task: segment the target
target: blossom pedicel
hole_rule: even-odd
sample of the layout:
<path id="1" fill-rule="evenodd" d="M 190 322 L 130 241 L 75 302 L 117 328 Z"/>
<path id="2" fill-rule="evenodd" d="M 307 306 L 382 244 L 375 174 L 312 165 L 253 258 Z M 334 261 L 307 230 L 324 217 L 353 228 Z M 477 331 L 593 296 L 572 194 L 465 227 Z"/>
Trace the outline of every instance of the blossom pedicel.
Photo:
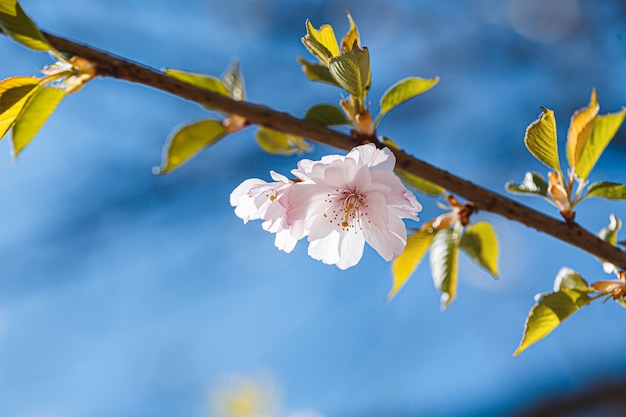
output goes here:
<path id="1" fill-rule="evenodd" d="M 401 181 L 393 172 L 395 157 L 389 149 L 378 149 L 372 144 L 357 146 L 345 156 L 335 155 L 324 156 L 320 161 L 301 160 L 292 172 L 296 179 L 291 180 L 272 171 L 272 178 L 277 182 L 269 183 L 259 179 L 247 179 L 231 193 L 230 202 L 235 208 L 235 214 L 246 222 L 252 219 L 263 219 L 263 229 L 276 234 L 275 246 L 288 253 L 294 248 L 297 241 L 308 235 L 310 256 L 327 264 L 334 264 L 341 269 L 346 269 L 358 263 L 362 256 L 365 241 L 371 246 L 387 261 L 399 255 L 406 245 L 407 233 L 403 218 L 418 220 L 417 213 L 423 209 L 413 194 L 405 188 Z"/>

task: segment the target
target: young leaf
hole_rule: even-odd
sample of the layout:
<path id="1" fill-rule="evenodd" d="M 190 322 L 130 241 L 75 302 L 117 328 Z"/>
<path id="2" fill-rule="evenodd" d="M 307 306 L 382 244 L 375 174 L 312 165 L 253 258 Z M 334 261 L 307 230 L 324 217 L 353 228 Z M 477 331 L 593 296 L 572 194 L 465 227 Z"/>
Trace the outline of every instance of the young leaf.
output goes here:
<path id="1" fill-rule="evenodd" d="M 567 145 L 567 157 L 570 165 L 580 177 L 578 165 L 582 153 L 591 135 L 595 119 L 599 111 L 599 105 L 595 89 L 592 89 L 591 97 L 588 106 L 577 111 L 572 117 L 570 122 L 570 126 L 568 130 Z"/>
<path id="2" fill-rule="evenodd" d="M 271 154 L 282 155 L 291 155 L 308 151 L 311 149 L 310 145 L 304 140 L 301 137 L 281 132 L 262 126 L 256 131 L 256 140 L 261 149 Z"/>
<path id="3" fill-rule="evenodd" d="M 548 187 L 547 183 L 540 174 L 533 172 L 527 172 L 524 177 L 523 181 L 518 185 L 512 182 L 508 182 L 505 186 L 507 191 L 514 193 L 529 194 L 533 194 L 548 198 L 547 197 Z"/>
<path id="4" fill-rule="evenodd" d="M 54 49 L 48 42 L 31 19 L 26 15 L 18 2 L 14 0 L 2 0 L 0 10 L 0 26 L 8 36 L 17 42 L 31 49 L 39 51 L 48 51 Z"/>
<path id="5" fill-rule="evenodd" d="M 356 45 L 357 48 L 360 48 L 360 41 L 357 27 L 349 12 L 346 11 L 347 16 L 350 24 L 350 28 L 346 34 L 343 38 L 341 44 L 341 53 L 343 54 L 348 52 Z"/>
<path id="6" fill-rule="evenodd" d="M 404 184 L 418 192 L 426 195 L 435 197 L 436 196 L 442 195 L 445 193 L 445 189 L 438 185 L 416 176 L 407 172 L 399 170 L 394 170 L 394 173 L 401 179 Z"/>
<path id="7" fill-rule="evenodd" d="M 203 74 L 188 72 L 169 68 L 164 70 L 166 74 L 172 77 L 190 84 L 225 96 L 230 97 L 230 93 L 222 81 L 216 77 Z"/>
<path id="8" fill-rule="evenodd" d="M 600 197 L 613 200 L 622 200 L 626 199 L 626 185 L 621 184 L 612 182 L 597 182 L 590 185 L 588 189 L 586 196 L 589 197 Z"/>
<path id="9" fill-rule="evenodd" d="M 542 339 L 550 333 L 567 318 L 582 307 L 590 303 L 593 299 L 584 292 L 571 289 L 563 289 L 559 291 L 543 295 L 537 303 L 531 309 L 525 323 L 524 333 L 519 346 L 512 356 L 517 356 L 531 345 Z"/>
<path id="10" fill-rule="evenodd" d="M 582 179 L 586 179 L 598 160 L 600 156 L 613 138 L 621 125 L 626 114 L 626 108 L 622 108 L 619 112 L 597 116 L 594 121 L 590 137 L 583 149 L 576 168 L 576 174 Z"/>
<path id="11" fill-rule="evenodd" d="M 209 119 L 207 119 L 184 126 L 172 135 L 164 147 L 163 160 L 160 168 L 155 169 L 155 173 L 162 174 L 169 173 L 184 163 L 200 151 L 208 146 L 213 144 L 226 135 L 225 129 L 221 121 Z"/>
<path id="12" fill-rule="evenodd" d="M 351 122 L 340 109 L 336 106 L 328 104 L 320 104 L 312 106 L 308 109 L 304 117 L 307 121 L 325 126 L 348 125 L 352 124 Z"/>
<path id="13" fill-rule="evenodd" d="M 380 102 L 381 111 L 378 117 L 379 119 L 389 111 L 404 102 L 427 91 L 439 82 L 439 76 L 432 79 L 425 79 L 417 77 L 409 77 L 398 82 L 388 89 L 383 95 Z"/>
<path id="14" fill-rule="evenodd" d="M 441 299 L 441 307 L 445 310 L 454 299 L 456 295 L 458 272 L 458 247 L 459 243 L 458 234 L 454 229 L 447 229 L 438 231 L 431 244 L 430 257 L 430 263 L 434 286 L 442 292 Z"/>
<path id="15" fill-rule="evenodd" d="M 529 125 L 526 131 L 524 141 L 527 148 L 535 158 L 547 166 L 560 173 L 560 165 L 557 147 L 557 137 L 555 117 L 553 111 L 542 106 L 542 113 L 536 121 Z"/>
<path id="16" fill-rule="evenodd" d="M 575 290 L 582 292 L 590 291 L 589 285 L 585 279 L 579 274 L 573 270 L 564 266 L 558 273 L 555 279 L 553 289 L 554 293 L 564 289 Z"/>
<path id="17" fill-rule="evenodd" d="M 337 82 L 332 76 L 327 66 L 322 64 L 316 63 L 311 63 L 300 57 L 297 57 L 298 62 L 302 64 L 302 69 L 304 73 L 307 78 L 313 81 L 317 81 L 322 82 L 336 86 L 341 87 Z"/>
<path id="18" fill-rule="evenodd" d="M 307 18 L 306 24 L 307 34 L 302 38 L 302 42 L 312 55 L 319 59 L 323 63 L 328 65 L 331 58 L 339 55 L 339 49 L 333 28 L 329 25 L 322 25 L 319 30 L 316 30 Z"/>
<path id="19" fill-rule="evenodd" d="M 392 288 L 387 296 L 387 301 L 395 296 L 399 290 L 403 287 L 419 264 L 430 246 L 437 232 L 431 226 L 432 222 L 428 222 L 421 227 L 417 232 L 408 237 L 405 249 L 392 263 L 392 271 L 393 283 Z"/>
<path id="20" fill-rule="evenodd" d="M 41 87 L 39 78 L 33 77 L 12 77 L 4 80 L 0 81 L 0 139 L 3 138 L 12 127 L 33 94 Z"/>
<path id="21" fill-rule="evenodd" d="M 37 91 L 27 103 L 20 116 L 16 121 L 12 131 L 13 157 L 16 158 L 23 149 L 27 146 L 59 104 L 66 94 L 66 91 L 53 87 L 43 87 Z"/>
<path id="22" fill-rule="evenodd" d="M 245 85 L 242 73 L 241 72 L 238 60 L 233 60 L 230 66 L 222 76 L 222 81 L 226 88 L 229 92 L 230 97 L 238 101 L 243 101 L 245 98 Z"/>
<path id="23" fill-rule="evenodd" d="M 617 233 L 621 228 L 622 222 L 614 213 L 609 216 L 610 220 L 609 225 L 600 230 L 598 237 L 616 247 L 617 241 Z"/>
<path id="24" fill-rule="evenodd" d="M 363 100 L 370 86 L 370 65 L 368 48 L 361 49 L 353 49 L 349 52 L 343 55 L 331 58 L 329 65 L 329 71 L 332 76 L 341 87 L 351 95 Z"/>
<path id="25" fill-rule="evenodd" d="M 464 250 L 476 263 L 484 268 L 495 277 L 498 277 L 498 268 L 497 264 L 498 260 L 499 252 L 498 244 L 495 232 L 490 224 L 486 222 L 480 222 L 474 225 L 466 227 L 460 242 L 460 248 Z"/>

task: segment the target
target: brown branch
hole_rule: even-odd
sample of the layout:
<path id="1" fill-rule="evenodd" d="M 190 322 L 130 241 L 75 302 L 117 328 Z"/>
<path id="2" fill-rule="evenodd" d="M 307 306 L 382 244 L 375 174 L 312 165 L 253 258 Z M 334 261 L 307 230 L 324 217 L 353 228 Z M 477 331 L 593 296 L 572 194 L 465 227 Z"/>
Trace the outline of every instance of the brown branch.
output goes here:
<path id="1" fill-rule="evenodd" d="M 60 51 L 85 58 L 95 64 L 99 75 L 112 77 L 146 85 L 226 113 L 241 115 L 251 123 L 265 126 L 288 133 L 308 138 L 314 141 L 345 150 L 351 150 L 358 142 L 350 136 L 263 106 L 235 100 L 191 85 L 170 77 L 163 73 L 75 42 L 51 34 L 45 33 L 46 37 L 52 45 Z M 626 252 L 603 241 L 577 224 L 568 224 L 529 208 L 501 195 L 474 184 L 398 150 L 393 150 L 397 159 L 397 167 L 439 185 L 453 193 L 460 195 L 472 202 L 475 208 L 497 214 L 518 222 L 570 244 L 616 265 L 622 269 L 626 269 Z"/>

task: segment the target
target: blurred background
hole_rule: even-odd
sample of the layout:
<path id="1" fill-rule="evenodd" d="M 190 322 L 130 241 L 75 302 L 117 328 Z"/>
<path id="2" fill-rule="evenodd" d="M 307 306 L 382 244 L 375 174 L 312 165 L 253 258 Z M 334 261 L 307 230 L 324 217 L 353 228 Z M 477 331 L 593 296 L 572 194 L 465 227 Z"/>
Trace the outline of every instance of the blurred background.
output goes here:
<path id="1" fill-rule="evenodd" d="M 247 177 L 269 178 L 269 169 L 287 174 L 300 157 L 276 157 L 262 153 L 253 141 L 253 128 L 240 132 L 209 149 L 169 176 L 154 176 L 150 169 L 160 164 L 162 147 L 173 128 L 208 116 L 201 107 L 140 85 L 102 78 L 67 98 L 16 162 L 11 162 L 9 141 L 0 142 L 0 335 L 0 415 L 9 417 L 148 416 L 226 416 L 221 400 L 257 387 L 273 415 L 342 416 L 516 416 L 559 398 L 578 398 L 598 385 L 622 389 L 626 372 L 624 310 L 613 302 L 583 308 L 547 338 L 514 359 L 511 355 L 521 338 L 524 321 L 536 293 L 550 290 L 557 271 L 567 265 L 591 281 L 606 279 L 597 260 L 552 238 L 484 212 L 474 218 L 494 223 L 501 247 L 501 279 L 495 280 L 462 255 L 458 299 L 442 313 L 426 261 L 392 302 L 383 300 L 391 286 L 390 266 L 368 247 L 360 264 L 344 272 L 310 259 L 303 241 L 291 255 L 278 251 L 258 221 L 244 225 L 229 205 L 229 193 Z M 555 110 L 562 146 L 572 112 L 587 104 L 592 87 L 597 88 L 602 113 L 617 111 L 626 101 L 626 4 L 622 1 L 543 0 L 421 1 L 273 1 L 57 0 L 22 0 L 23 7 L 44 29 L 156 68 L 169 67 L 220 75 L 234 56 L 240 60 L 250 100 L 301 116 L 312 103 L 338 103 L 338 89 L 306 80 L 295 57 L 310 58 L 300 41 L 307 17 L 317 26 L 331 22 L 340 38 L 349 27 L 344 10 L 351 12 L 372 58 L 371 106 L 377 112 L 379 96 L 393 83 L 406 76 L 442 77 L 437 87 L 386 115 L 378 130 L 418 157 L 502 194 L 507 180 L 520 181 L 527 170 L 546 171 L 523 147 L 524 131 L 544 106 Z M 51 61 L 47 55 L 26 50 L 7 39 L 0 39 L 0 76 L 31 75 Z M 591 180 L 626 182 L 625 157 L 626 131 L 623 127 L 591 175 Z M 589 200 L 577 208 L 577 221 L 594 232 L 608 224 L 610 212 L 626 218 L 625 203 Z M 424 221 L 441 214 L 433 199 L 421 197 Z M 590 416 L 623 415 L 623 407 L 613 414 L 608 408 L 563 415 Z M 525 204 L 558 215 L 544 200 L 518 197 Z M 310 159 L 337 151 L 317 144 Z"/>

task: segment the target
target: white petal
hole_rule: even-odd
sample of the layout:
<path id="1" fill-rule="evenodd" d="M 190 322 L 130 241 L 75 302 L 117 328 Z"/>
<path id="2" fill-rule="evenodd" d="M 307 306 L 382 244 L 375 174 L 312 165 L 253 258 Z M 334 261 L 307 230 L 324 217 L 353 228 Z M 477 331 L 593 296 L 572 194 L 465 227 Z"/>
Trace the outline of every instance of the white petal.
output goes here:
<path id="1" fill-rule="evenodd" d="M 336 230 L 324 237 L 325 238 L 310 241 L 308 249 L 308 254 L 314 259 L 319 260 L 326 264 L 335 264 L 340 261 L 339 248 L 339 242 L 340 234 Z"/>
<path id="2" fill-rule="evenodd" d="M 339 253 L 340 251 L 340 258 L 336 265 L 339 269 L 344 270 L 357 264 L 362 257 L 363 253 L 365 240 L 361 232 L 357 232 L 350 231 L 341 233 Z"/>

